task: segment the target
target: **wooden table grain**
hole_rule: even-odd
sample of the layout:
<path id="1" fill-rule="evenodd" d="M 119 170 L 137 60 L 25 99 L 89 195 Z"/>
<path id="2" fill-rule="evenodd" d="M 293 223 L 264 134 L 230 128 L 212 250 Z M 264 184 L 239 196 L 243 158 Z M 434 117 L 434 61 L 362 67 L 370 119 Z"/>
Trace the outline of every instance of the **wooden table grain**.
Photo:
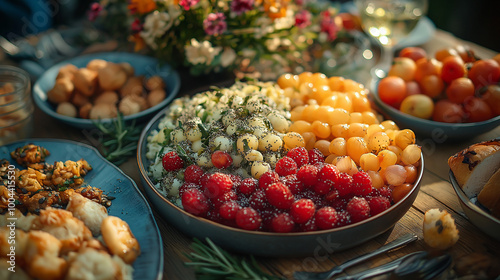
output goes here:
<path id="1" fill-rule="evenodd" d="M 445 209 L 453 216 L 460 232 L 460 238 L 457 244 L 447 251 L 455 258 L 474 252 L 484 252 L 500 257 L 500 242 L 495 240 L 483 233 L 471 223 L 464 214 L 453 189 L 449 182 L 447 160 L 450 156 L 471 144 L 500 137 L 500 126 L 490 132 L 457 142 L 442 142 L 435 139 L 419 139 L 418 144 L 422 146 L 425 162 L 425 169 L 420 191 L 412 207 L 395 226 L 379 236 L 363 244 L 352 249 L 324 256 L 303 258 L 256 258 L 262 268 L 276 275 L 291 279 L 294 271 L 303 270 L 320 271 L 328 269 L 350 259 L 373 250 L 405 233 L 411 232 L 419 236 L 419 240 L 403 248 L 379 256 L 346 271 L 348 275 L 386 262 L 397 257 L 419 250 L 430 250 L 423 241 L 422 225 L 424 213 L 431 208 Z M 163 239 L 164 256 L 165 258 L 163 279 L 175 280 L 196 279 L 192 269 L 184 265 L 185 258 L 184 254 L 188 252 L 191 239 L 163 220 L 156 212 L 155 217 Z M 93 131 L 82 131 L 55 121 L 37 108 L 35 112 L 35 130 L 32 138 L 48 138 L 69 139 L 89 143 L 84 134 L 92 135 Z M 439 49 L 465 43 L 473 48 L 477 55 L 481 57 L 493 57 L 494 52 L 471 43 L 463 41 L 444 31 L 437 30 L 431 40 L 422 46 L 429 53 L 434 53 Z M 136 159 L 132 158 L 119 167 L 127 174 L 142 188 Z M 191 90 L 183 87 L 181 93 Z"/>

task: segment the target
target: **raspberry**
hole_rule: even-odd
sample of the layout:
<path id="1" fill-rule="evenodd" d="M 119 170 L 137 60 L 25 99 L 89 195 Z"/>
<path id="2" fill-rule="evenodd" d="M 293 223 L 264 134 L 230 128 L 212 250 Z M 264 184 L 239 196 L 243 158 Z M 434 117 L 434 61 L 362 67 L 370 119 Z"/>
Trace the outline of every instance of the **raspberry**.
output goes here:
<path id="1" fill-rule="evenodd" d="M 206 186 L 206 182 L 207 184 L 208 180 L 213 173 L 205 173 L 201 176 L 200 180 L 200 184 L 203 190 Z"/>
<path id="2" fill-rule="evenodd" d="M 318 228 L 323 229 L 330 229 L 335 227 L 338 219 L 336 210 L 332 207 L 326 207 L 320 208 L 316 213 L 315 215 L 316 221 Z"/>
<path id="3" fill-rule="evenodd" d="M 340 172 L 339 171 L 335 165 L 331 164 L 325 164 L 320 170 L 319 168 L 318 176 L 318 180 L 326 183 L 332 186 L 338 181 Z"/>
<path id="4" fill-rule="evenodd" d="M 334 207 L 337 211 L 342 211 L 346 209 L 347 203 L 348 199 L 347 201 L 345 198 L 337 198 L 333 200 L 332 200 L 330 204 L 330 206 Z"/>
<path id="5" fill-rule="evenodd" d="M 214 198 L 222 195 L 232 189 L 233 183 L 229 176 L 226 174 L 220 173 L 216 173 L 212 174 L 208 179 L 204 187 L 204 191 L 206 196 L 210 198 Z"/>
<path id="6" fill-rule="evenodd" d="M 224 219 L 222 219 L 222 218 L 218 211 L 214 209 L 210 209 L 212 210 L 209 210 L 206 216 L 206 218 L 217 223 L 223 223 Z"/>
<path id="7" fill-rule="evenodd" d="M 299 224 L 299 227 L 300 231 L 307 232 L 311 231 L 315 231 L 319 228 L 317 226 L 315 217 L 313 216 L 312 218 L 305 223 L 303 224 Z"/>
<path id="8" fill-rule="evenodd" d="M 233 160 L 229 153 L 225 152 L 226 151 L 217 150 L 211 155 L 211 159 L 213 166 L 219 169 L 225 169 L 229 167 L 232 164 Z"/>
<path id="9" fill-rule="evenodd" d="M 351 219 L 349 213 L 346 211 L 338 211 L 337 209 L 337 225 L 335 226 L 340 227 L 345 226 L 351 224 Z"/>
<path id="10" fill-rule="evenodd" d="M 290 157 L 291 158 L 297 163 L 297 167 L 299 168 L 309 162 L 309 158 L 308 151 L 303 147 L 296 147 L 288 151 L 286 156 Z"/>
<path id="11" fill-rule="evenodd" d="M 363 171 L 359 171 L 352 176 L 353 182 L 352 193 L 359 196 L 365 196 L 371 193 L 372 189 L 372 183 L 371 178 L 367 173 Z"/>
<path id="12" fill-rule="evenodd" d="M 233 174 L 228 174 L 230 178 L 233 183 L 233 187 L 236 188 L 238 188 L 242 181 L 242 180 L 241 176 Z"/>
<path id="13" fill-rule="evenodd" d="M 212 204 L 215 209 L 219 209 L 222 204 L 229 201 L 235 201 L 237 200 L 237 196 L 235 192 L 231 190 L 221 195 L 211 199 Z"/>
<path id="14" fill-rule="evenodd" d="M 188 166 L 184 172 L 184 181 L 188 183 L 200 184 L 201 178 L 203 176 L 204 172 L 202 168 L 199 166 L 194 164 L 189 166 Z"/>
<path id="15" fill-rule="evenodd" d="M 236 218 L 236 215 L 237 211 L 241 209 L 241 206 L 235 201 L 226 201 L 220 206 L 219 211 L 221 217 L 228 220 L 232 220 Z"/>
<path id="16" fill-rule="evenodd" d="M 318 193 L 316 194 L 324 195 L 330 192 L 330 191 L 332 187 L 331 185 L 325 182 L 319 181 L 312 187 L 312 188 L 314 192 Z"/>
<path id="17" fill-rule="evenodd" d="M 315 212 L 315 205 L 312 200 L 308 199 L 300 199 L 294 202 L 293 201 L 290 211 L 291 216 L 296 223 L 301 224 L 305 223 L 313 217 Z"/>
<path id="18" fill-rule="evenodd" d="M 351 217 L 352 222 L 354 223 L 367 219 L 370 215 L 370 207 L 368 203 L 365 198 L 354 196 L 347 204 L 347 205 L 346 209 L 349 214 Z"/>
<path id="19" fill-rule="evenodd" d="M 294 221 L 293 221 L 291 216 L 287 213 L 281 213 L 272 218 L 271 223 L 271 227 L 272 231 L 281 233 L 285 233 L 290 232 L 294 229 L 295 225 Z"/>
<path id="20" fill-rule="evenodd" d="M 339 198 L 339 195 L 337 190 L 335 189 L 330 190 L 325 196 L 324 199 L 327 201 L 333 201 Z"/>
<path id="21" fill-rule="evenodd" d="M 180 169 L 184 166 L 184 162 L 183 161 L 177 153 L 177 152 L 172 151 L 167 153 L 163 156 L 162 161 L 163 168 L 167 171 L 174 171 Z"/>
<path id="22" fill-rule="evenodd" d="M 381 196 L 376 196 L 372 197 L 366 198 L 370 208 L 370 215 L 373 216 L 384 211 L 390 207 L 391 205 L 390 201 L 387 197 Z"/>
<path id="23" fill-rule="evenodd" d="M 300 168 L 297 173 L 297 177 L 301 183 L 302 182 L 305 186 L 311 186 L 315 185 L 318 179 L 317 175 L 318 173 L 318 168 L 312 165 L 305 165 L 301 167 Z"/>
<path id="24" fill-rule="evenodd" d="M 259 188 L 264 190 L 270 185 L 276 183 L 280 181 L 279 174 L 274 171 L 266 171 L 259 179 Z"/>
<path id="25" fill-rule="evenodd" d="M 260 228 L 262 224 L 262 220 L 258 212 L 254 209 L 250 207 L 246 207 L 237 211 L 235 219 L 236 219 L 236 223 L 238 227 L 239 227 L 246 230 L 256 230 Z"/>
<path id="26" fill-rule="evenodd" d="M 193 183 L 189 183 L 185 182 L 179 189 L 179 197 L 182 197 L 183 193 L 188 189 L 193 188 L 199 189 L 199 186 Z"/>
<path id="27" fill-rule="evenodd" d="M 290 190 L 287 186 L 280 182 L 271 185 L 265 190 L 265 194 L 268 202 L 272 205 L 279 209 L 289 209 L 294 201 L 294 197 Z"/>
<path id="28" fill-rule="evenodd" d="M 352 192 L 352 178 L 349 174 L 341 172 L 339 174 L 337 182 L 335 183 L 335 187 L 341 197 L 344 197 L 348 195 Z"/>
<path id="29" fill-rule="evenodd" d="M 267 207 L 269 205 L 268 204 L 264 190 L 259 190 L 261 189 L 257 190 L 250 196 L 249 201 L 249 205 L 253 208 L 259 210 L 261 210 Z"/>
<path id="30" fill-rule="evenodd" d="M 308 151 L 309 163 L 310 164 L 320 163 L 324 162 L 324 156 L 320 150 L 316 148 L 314 148 Z"/>
<path id="31" fill-rule="evenodd" d="M 392 189 L 389 187 L 386 186 L 379 188 L 378 191 L 380 194 L 380 195 L 385 197 L 390 198 L 392 197 Z"/>
<path id="32" fill-rule="evenodd" d="M 282 158 L 276 163 L 275 171 L 281 176 L 285 176 L 297 173 L 297 163 L 291 158 L 286 156 Z"/>
<path id="33" fill-rule="evenodd" d="M 250 195 L 251 194 L 257 189 L 258 185 L 258 180 L 254 178 L 244 178 L 241 183 L 238 187 L 239 192 L 246 195 Z"/>
<path id="34" fill-rule="evenodd" d="M 188 212 L 195 215 L 200 216 L 205 216 L 211 207 L 207 198 L 199 189 L 195 188 L 188 188 L 183 194 L 181 198 L 182 204 L 184 209 Z"/>
<path id="35" fill-rule="evenodd" d="M 295 173 L 281 178 L 282 183 L 289 187 L 290 191 L 295 195 L 300 193 L 304 191 L 305 189 L 304 185 L 299 181 Z"/>

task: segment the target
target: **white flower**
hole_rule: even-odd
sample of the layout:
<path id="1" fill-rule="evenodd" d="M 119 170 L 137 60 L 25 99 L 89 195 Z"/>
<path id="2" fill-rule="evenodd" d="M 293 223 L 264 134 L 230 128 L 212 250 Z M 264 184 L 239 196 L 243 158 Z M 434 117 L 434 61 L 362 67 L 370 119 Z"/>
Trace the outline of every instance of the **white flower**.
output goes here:
<path id="1" fill-rule="evenodd" d="M 140 32 L 140 36 L 144 39 L 146 43 L 154 49 L 156 49 L 157 45 L 155 39 L 160 37 L 165 34 L 166 31 L 171 28 L 173 22 L 176 18 L 165 12 L 155 11 L 146 16 L 143 28 L 145 29 Z"/>
<path id="2" fill-rule="evenodd" d="M 266 40 L 265 43 L 269 51 L 276 51 L 280 45 L 281 41 L 278 37 L 273 37 L 273 38 Z"/>
<path id="3" fill-rule="evenodd" d="M 190 45 L 186 45 L 185 48 L 186 57 L 188 62 L 194 65 L 199 64 L 203 64 L 210 65 L 216 55 L 218 55 L 222 49 L 221 47 L 213 47 L 209 41 L 198 42 L 197 40 L 193 38 Z"/>
<path id="4" fill-rule="evenodd" d="M 221 65 L 224 67 L 226 67 L 232 64 L 236 58 L 236 54 L 234 50 L 231 48 L 225 48 L 221 56 Z"/>
<path id="5" fill-rule="evenodd" d="M 256 51 L 252 49 L 246 48 L 242 50 L 242 56 L 245 58 L 251 58 L 255 57 L 256 53 Z"/>
<path id="6" fill-rule="evenodd" d="M 286 16 L 279 18 L 275 19 L 274 24 L 276 30 L 287 29 L 293 27 L 295 23 L 294 13 L 292 9 L 288 9 L 286 15 Z"/>

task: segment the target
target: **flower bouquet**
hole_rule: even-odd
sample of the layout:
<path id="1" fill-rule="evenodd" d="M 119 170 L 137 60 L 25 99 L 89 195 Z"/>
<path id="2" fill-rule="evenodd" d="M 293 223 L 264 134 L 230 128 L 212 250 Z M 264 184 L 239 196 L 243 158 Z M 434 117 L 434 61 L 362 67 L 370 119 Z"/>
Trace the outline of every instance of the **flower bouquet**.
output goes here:
<path id="1" fill-rule="evenodd" d="M 292 1 L 288 0 L 103 0 L 99 3 L 93 3 L 88 17 L 113 35 L 124 36 L 135 45 L 135 51 L 146 50 L 161 61 L 177 66 L 182 65 L 189 68 L 191 75 L 198 75 L 224 71 L 234 71 L 238 74 L 254 73 L 254 77 L 265 80 L 272 79 L 285 72 L 296 72 L 311 71 L 313 66 L 312 61 L 323 56 L 324 52 L 334 50 L 337 43 L 349 38 L 352 31 L 360 29 L 358 17 L 351 14 L 340 12 L 340 4 L 327 1 L 313 0 Z"/>

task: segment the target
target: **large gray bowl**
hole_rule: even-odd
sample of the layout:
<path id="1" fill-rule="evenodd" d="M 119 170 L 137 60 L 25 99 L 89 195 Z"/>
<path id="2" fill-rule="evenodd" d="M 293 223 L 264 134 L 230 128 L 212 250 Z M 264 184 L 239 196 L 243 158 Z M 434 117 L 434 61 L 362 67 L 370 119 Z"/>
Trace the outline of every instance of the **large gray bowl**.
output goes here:
<path id="1" fill-rule="evenodd" d="M 142 182 L 147 196 L 158 213 L 167 221 L 187 235 L 201 239 L 209 238 L 216 244 L 228 250 L 252 255 L 277 257 L 282 256 L 322 256 L 354 247 L 376 237 L 391 228 L 396 222 L 402 218 L 412 205 L 418 194 L 424 167 L 423 157 L 420 167 L 418 178 L 414 188 L 400 201 L 385 211 L 364 221 L 340 228 L 310 232 L 278 233 L 248 231 L 219 224 L 209 220 L 195 216 L 181 209 L 173 204 L 158 192 L 147 173 L 147 168 L 151 162 L 146 158 L 147 136 L 158 127 L 160 121 L 168 107 L 157 114 L 145 127 L 140 138 L 137 153 L 138 164 Z"/>

